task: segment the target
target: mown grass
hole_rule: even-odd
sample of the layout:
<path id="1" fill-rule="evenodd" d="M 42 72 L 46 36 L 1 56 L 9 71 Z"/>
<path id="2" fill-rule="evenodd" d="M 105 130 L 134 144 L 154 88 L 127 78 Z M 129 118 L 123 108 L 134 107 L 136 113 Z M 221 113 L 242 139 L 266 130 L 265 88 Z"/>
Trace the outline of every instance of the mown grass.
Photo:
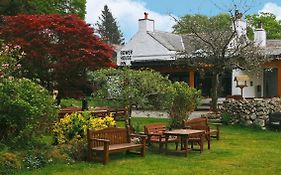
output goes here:
<path id="1" fill-rule="evenodd" d="M 281 175 L 281 133 L 269 131 L 263 131 L 251 128 L 246 128 L 235 126 L 223 126 L 220 141 L 212 140 L 211 145 L 211 150 L 205 149 L 201 155 L 198 151 L 193 151 L 186 157 L 179 155 L 171 155 L 159 154 L 155 152 L 148 151 L 146 157 L 142 158 L 138 156 L 129 154 L 127 155 L 122 153 L 111 156 L 109 164 L 105 166 L 99 163 L 85 162 L 70 164 L 60 164 L 50 165 L 41 169 L 33 171 L 22 172 L 18 174 L 25 175 L 29 174 L 36 175 L 53 175 L 90 175 L 94 174 L 99 175 L 110 175 L 114 174 L 119 175 L 156 175 L 160 174 L 177 175 L 185 174 L 204 175 L 216 175 L 220 174 L 231 175 L 262 175 L 266 174 L 275 175 Z M 168 122 L 164 119 L 136 118 L 132 120 L 133 124 L 139 123 L 140 128 L 146 123 L 159 122 Z"/>

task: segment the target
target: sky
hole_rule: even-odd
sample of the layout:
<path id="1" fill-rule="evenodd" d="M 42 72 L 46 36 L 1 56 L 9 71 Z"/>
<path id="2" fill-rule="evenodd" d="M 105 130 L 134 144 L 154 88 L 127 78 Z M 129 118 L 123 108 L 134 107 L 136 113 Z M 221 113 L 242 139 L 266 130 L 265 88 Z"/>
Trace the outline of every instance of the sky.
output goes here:
<path id="1" fill-rule="evenodd" d="M 248 14 L 256 14 L 260 12 L 270 12 L 276 15 L 277 19 L 281 20 L 281 0 L 87 0 L 86 8 L 87 12 L 86 17 L 86 22 L 90 24 L 95 24 L 98 20 L 104 7 L 104 5 L 108 5 L 111 12 L 116 19 L 121 31 L 122 31 L 126 42 L 137 32 L 138 28 L 138 19 L 143 19 L 144 15 L 142 14 L 146 11 L 149 15 L 149 19 L 155 19 L 155 26 L 156 30 L 171 32 L 172 28 L 176 21 L 169 16 L 171 15 L 178 18 L 187 14 L 202 14 L 210 16 L 213 16 L 223 12 L 227 12 L 231 9 L 234 9 L 234 4 L 236 4 L 236 7 L 247 15 Z"/>

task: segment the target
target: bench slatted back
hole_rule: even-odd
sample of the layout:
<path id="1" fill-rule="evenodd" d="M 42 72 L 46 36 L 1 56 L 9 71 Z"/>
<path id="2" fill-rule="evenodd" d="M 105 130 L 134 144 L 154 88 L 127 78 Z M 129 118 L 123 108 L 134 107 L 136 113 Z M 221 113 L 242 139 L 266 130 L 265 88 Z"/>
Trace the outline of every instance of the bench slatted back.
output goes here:
<path id="1" fill-rule="evenodd" d="M 192 129 L 205 130 L 207 132 L 209 132 L 209 128 L 207 118 L 192 118 L 194 119 L 187 120 L 183 120 L 183 128 L 188 128 Z"/>
<path id="2" fill-rule="evenodd" d="M 116 144 L 129 143 L 128 140 L 128 136 L 127 129 L 125 128 L 107 128 L 100 130 L 96 131 L 92 130 L 88 130 L 88 140 L 91 140 L 91 138 L 95 138 L 106 139 L 110 140 L 110 144 Z M 91 145 L 89 146 L 94 147 L 103 146 L 102 142 L 91 142 Z"/>
<path id="3" fill-rule="evenodd" d="M 144 133 L 147 134 L 161 134 L 166 131 L 166 124 L 164 123 L 158 123 L 156 124 L 149 124 L 144 126 Z"/>

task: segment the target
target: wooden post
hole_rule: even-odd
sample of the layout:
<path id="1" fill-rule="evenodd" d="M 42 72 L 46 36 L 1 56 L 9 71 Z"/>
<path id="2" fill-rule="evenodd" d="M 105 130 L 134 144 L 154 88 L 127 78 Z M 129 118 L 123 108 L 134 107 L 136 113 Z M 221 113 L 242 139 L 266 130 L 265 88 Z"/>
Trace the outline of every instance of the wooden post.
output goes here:
<path id="1" fill-rule="evenodd" d="M 194 78 L 194 71 L 193 70 L 189 70 L 189 77 L 188 82 L 189 86 L 194 88 L 195 87 Z"/>
<path id="2" fill-rule="evenodd" d="M 281 97 L 281 62 L 279 62 L 278 65 L 278 77 L 277 84 L 278 82 L 277 89 L 277 96 L 280 97 Z"/>

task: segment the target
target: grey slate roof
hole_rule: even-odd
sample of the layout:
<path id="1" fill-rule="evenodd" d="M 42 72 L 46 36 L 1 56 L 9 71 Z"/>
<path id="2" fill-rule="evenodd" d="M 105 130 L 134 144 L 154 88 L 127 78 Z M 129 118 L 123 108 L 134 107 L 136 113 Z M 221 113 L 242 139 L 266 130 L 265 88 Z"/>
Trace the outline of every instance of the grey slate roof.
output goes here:
<path id="1" fill-rule="evenodd" d="M 153 32 L 147 32 L 148 34 L 166 48 L 171 51 L 177 51 L 179 52 L 184 51 L 188 53 L 197 50 L 196 45 L 194 42 L 197 38 L 192 35 L 182 35 L 165 32 L 159 31 L 155 31 Z M 275 39 L 273 40 L 267 40 L 266 42 L 266 46 L 265 51 L 266 55 L 270 55 L 274 56 L 281 55 L 281 40 Z"/>
<path id="2" fill-rule="evenodd" d="M 153 31 L 155 32 L 147 32 L 148 34 L 162 45 L 168 49 L 168 50 L 173 51 L 183 51 L 184 49 L 182 41 L 182 37 L 179 35 L 171 33 L 158 31 Z"/>
<path id="3" fill-rule="evenodd" d="M 186 53 L 190 53 L 195 51 L 196 50 L 201 48 L 196 48 L 199 46 L 195 44 L 196 42 L 195 43 L 196 39 L 198 42 L 198 40 L 194 35 L 190 34 L 185 34 L 187 35 L 182 35 L 182 40 L 184 45 L 185 51 Z"/>
<path id="4" fill-rule="evenodd" d="M 277 39 L 273 39 L 275 40 L 267 40 L 266 43 L 266 47 L 265 51 L 266 55 L 272 55 L 274 56 L 281 55 L 281 40 Z"/>

